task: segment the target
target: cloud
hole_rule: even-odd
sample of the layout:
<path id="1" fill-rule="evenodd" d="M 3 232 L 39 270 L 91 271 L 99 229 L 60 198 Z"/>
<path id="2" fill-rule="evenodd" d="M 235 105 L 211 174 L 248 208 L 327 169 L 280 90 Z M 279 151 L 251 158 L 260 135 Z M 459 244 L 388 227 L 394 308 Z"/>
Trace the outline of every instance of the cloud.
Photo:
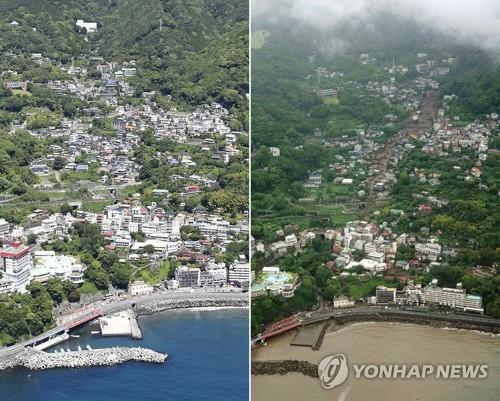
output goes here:
<path id="1" fill-rule="evenodd" d="M 494 49 L 500 49 L 500 1 L 496 0 L 252 0 L 252 17 L 256 22 L 260 19 L 279 19 L 284 17 L 289 18 L 298 23 L 304 23 L 320 29 L 330 29 L 340 22 L 353 19 L 365 20 L 375 13 L 387 11 L 405 17 L 412 18 L 425 27 L 431 27 L 441 32 L 455 36 L 457 39 L 477 44 L 485 48 Z"/>

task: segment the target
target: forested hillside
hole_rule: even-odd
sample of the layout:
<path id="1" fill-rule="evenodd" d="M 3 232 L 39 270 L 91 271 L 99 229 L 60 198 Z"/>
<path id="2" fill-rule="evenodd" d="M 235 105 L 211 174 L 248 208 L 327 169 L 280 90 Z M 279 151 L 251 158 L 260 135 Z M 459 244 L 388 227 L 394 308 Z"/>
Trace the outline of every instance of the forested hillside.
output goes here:
<path id="1" fill-rule="evenodd" d="M 73 58 L 78 62 L 87 62 L 90 56 L 101 56 L 118 61 L 133 59 L 137 61 L 139 69 L 136 86 L 139 90 L 158 90 L 164 95 L 186 105 L 215 100 L 230 108 L 234 106 L 241 123 L 246 123 L 248 80 L 248 5 L 246 1 L 210 0 L 154 0 L 143 2 L 128 0 L 67 1 L 31 0 L 0 0 L 0 52 L 19 54 L 42 53 L 44 57 L 67 63 Z M 77 18 L 98 23 L 98 33 L 87 36 L 75 24 Z M 16 28 L 10 25 L 14 20 L 20 25 Z"/>

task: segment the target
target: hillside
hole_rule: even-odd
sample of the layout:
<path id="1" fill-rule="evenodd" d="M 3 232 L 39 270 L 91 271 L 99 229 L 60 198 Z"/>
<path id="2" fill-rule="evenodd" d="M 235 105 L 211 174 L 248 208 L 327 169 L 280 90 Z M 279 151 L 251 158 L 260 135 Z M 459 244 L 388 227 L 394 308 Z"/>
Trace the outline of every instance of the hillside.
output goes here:
<path id="1" fill-rule="evenodd" d="M 37 53 L 63 63 L 70 63 L 72 58 L 85 64 L 90 56 L 101 56 L 108 60 L 121 61 L 134 58 L 138 63 L 139 69 L 137 87 L 143 90 L 160 90 L 163 95 L 169 95 L 181 104 L 198 104 L 202 102 L 215 100 L 241 111 L 241 123 L 246 121 L 248 81 L 248 5 L 246 1 L 210 0 L 153 0 L 146 2 L 127 0 L 101 0 L 82 3 L 78 1 L 18 0 L 12 1 L 0 0 L 0 52 L 30 55 Z M 99 32 L 88 37 L 75 26 L 76 19 L 97 22 Z M 13 20 L 21 24 L 16 28 L 10 25 Z"/>

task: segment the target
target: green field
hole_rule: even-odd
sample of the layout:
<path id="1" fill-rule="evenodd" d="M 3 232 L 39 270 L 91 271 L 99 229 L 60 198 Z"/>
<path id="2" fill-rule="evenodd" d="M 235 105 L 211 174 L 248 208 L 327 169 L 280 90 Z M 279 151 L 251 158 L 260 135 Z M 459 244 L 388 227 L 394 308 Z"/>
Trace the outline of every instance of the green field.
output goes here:
<path id="1" fill-rule="evenodd" d="M 338 105 L 339 103 L 339 102 L 338 98 L 334 97 L 324 97 L 323 99 L 323 103 L 329 105 Z"/>
<path id="2" fill-rule="evenodd" d="M 32 94 L 30 92 L 19 89 L 13 89 L 12 91 L 13 95 L 24 96 L 32 96 Z"/>
<path id="3" fill-rule="evenodd" d="M 363 298 L 367 296 L 375 294 L 375 288 L 379 285 L 383 285 L 391 287 L 390 283 L 387 283 L 383 278 L 379 277 L 373 277 L 366 281 L 360 281 L 356 284 L 352 283 L 349 284 L 349 295 L 352 299 L 356 299 Z"/>
<path id="4" fill-rule="evenodd" d="M 251 45 L 253 49 L 259 49 L 263 47 L 267 42 L 270 35 L 270 32 L 266 30 L 260 30 L 252 33 L 251 41 Z"/>

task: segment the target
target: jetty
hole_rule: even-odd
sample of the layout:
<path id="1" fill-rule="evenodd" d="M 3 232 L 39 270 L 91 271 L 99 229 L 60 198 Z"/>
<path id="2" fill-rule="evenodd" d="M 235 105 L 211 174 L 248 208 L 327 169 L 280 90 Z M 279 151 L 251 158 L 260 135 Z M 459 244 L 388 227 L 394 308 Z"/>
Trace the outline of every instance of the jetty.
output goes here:
<path id="1" fill-rule="evenodd" d="M 106 316 L 99 318 L 99 322 L 102 336 L 130 336 L 135 339 L 142 339 L 142 334 L 137 321 L 137 318 L 133 310 L 129 309 L 128 310 Z"/>
<path id="2" fill-rule="evenodd" d="M 15 355 L 10 358 L 0 361 L 0 370 L 22 367 L 32 370 L 41 370 L 57 368 L 79 368 L 115 365 L 131 361 L 160 364 L 166 361 L 168 355 L 154 351 L 150 349 L 139 347 L 118 347 L 77 351 L 69 351 L 61 353 L 49 353 L 29 347 L 27 347 L 24 351 Z"/>

